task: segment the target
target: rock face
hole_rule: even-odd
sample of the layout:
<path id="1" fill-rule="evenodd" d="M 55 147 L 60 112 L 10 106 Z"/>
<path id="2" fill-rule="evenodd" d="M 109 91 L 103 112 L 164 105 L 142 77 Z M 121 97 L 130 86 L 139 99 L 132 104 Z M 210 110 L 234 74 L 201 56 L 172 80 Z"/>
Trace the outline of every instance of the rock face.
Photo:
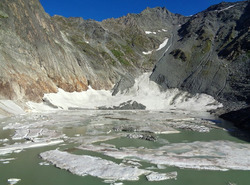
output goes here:
<path id="1" fill-rule="evenodd" d="M 129 100 L 129 101 L 122 103 L 118 106 L 108 107 L 99 107 L 100 110 L 145 110 L 146 108 L 146 106 L 135 101 Z"/>
<path id="2" fill-rule="evenodd" d="M 249 103 L 250 93 L 250 40 L 249 29 L 250 24 L 249 20 L 250 10 L 250 5 L 249 1 L 244 1 L 233 3 L 223 3 L 212 6 L 206 10 L 190 17 L 188 21 L 175 29 L 170 39 L 169 48 L 163 56 L 157 63 L 150 78 L 165 88 L 179 88 L 194 93 L 205 93 L 211 95 L 224 104 L 229 110 L 242 107 Z"/>
<path id="3" fill-rule="evenodd" d="M 226 120 L 228 120 L 234 122 L 237 127 L 242 129 L 245 130 L 250 131 L 250 107 L 242 109 L 235 111 L 234 111 L 224 114 L 223 113 L 220 117 Z"/>
<path id="4" fill-rule="evenodd" d="M 44 93 L 57 92 L 58 87 L 70 92 L 87 90 L 89 85 L 96 89 L 111 89 L 116 82 L 125 77 L 133 80 L 134 77 L 146 70 L 152 70 L 154 64 L 157 59 L 157 55 L 143 55 L 143 51 L 153 50 L 159 46 L 166 36 L 170 34 L 174 22 L 178 24 L 185 21 L 185 17 L 173 14 L 162 8 L 148 9 L 137 15 L 133 14 L 117 19 L 109 19 L 102 22 L 98 22 L 93 20 L 84 20 L 81 18 L 66 18 L 59 16 L 51 17 L 44 12 L 39 0 L 24 0 L 14 1 L 2 0 L 0 4 L 0 98 L 5 99 L 41 101 Z M 158 34 L 146 34 L 146 30 L 153 31 L 159 30 Z"/>

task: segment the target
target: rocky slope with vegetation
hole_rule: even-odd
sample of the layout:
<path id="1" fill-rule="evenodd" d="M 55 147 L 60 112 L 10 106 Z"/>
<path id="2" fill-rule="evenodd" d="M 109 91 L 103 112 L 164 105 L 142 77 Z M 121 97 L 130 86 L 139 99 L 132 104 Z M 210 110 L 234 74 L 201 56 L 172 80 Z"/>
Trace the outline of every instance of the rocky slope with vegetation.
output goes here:
<path id="1" fill-rule="evenodd" d="M 243 1 L 234 3 L 223 3 L 209 7 L 208 9 L 193 16 L 184 24 L 180 26 L 178 30 L 172 35 L 174 38 L 169 49 L 156 65 L 152 74 L 151 79 L 160 84 L 164 88 L 171 88 L 176 87 L 194 93 L 205 93 L 211 95 L 224 104 L 229 110 L 243 107 L 250 103 L 250 35 L 249 26 L 250 5 L 249 1 Z"/>
<path id="2" fill-rule="evenodd" d="M 115 83 L 122 79 L 133 82 L 133 79 L 145 70 L 151 70 L 157 59 L 157 55 L 145 55 L 142 51 L 153 50 L 159 46 L 166 36 L 170 34 L 174 20 L 178 24 L 186 19 L 182 16 L 173 14 L 163 8 L 147 9 L 138 15 L 132 14 L 116 19 L 109 19 L 102 22 L 98 22 L 93 20 L 84 20 L 81 18 L 67 18 L 60 16 L 51 17 L 46 13 L 38 0 L 16 0 L 14 1 L 4 0 L 0 2 L 0 66 L 0 97 L 15 100 L 24 100 L 41 101 L 44 93 L 56 92 L 58 87 L 70 92 L 87 90 L 89 85 L 95 89 L 111 89 Z M 147 35 L 145 30 L 161 30 L 161 33 Z M 162 29 L 168 30 L 163 33 Z"/>

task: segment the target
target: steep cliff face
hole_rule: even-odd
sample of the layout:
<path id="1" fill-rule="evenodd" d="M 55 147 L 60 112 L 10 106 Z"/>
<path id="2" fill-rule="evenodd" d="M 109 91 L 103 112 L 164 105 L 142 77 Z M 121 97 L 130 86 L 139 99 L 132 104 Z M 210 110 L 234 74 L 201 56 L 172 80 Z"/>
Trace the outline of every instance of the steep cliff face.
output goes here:
<path id="1" fill-rule="evenodd" d="M 132 14 L 116 19 L 108 19 L 101 22 L 79 18 L 66 18 L 59 16 L 51 17 L 44 12 L 39 0 L 1 0 L 0 5 L 0 99 L 7 99 L 41 101 L 44 93 L 56 92 L 58 87 L 70 92 L 87 90 L 89 85 L 96 89 L 110 89 L 117 83 L 114 94 L 133 85 L 135 77 L 145 71 L 150 71 L 155 67 L 150 78 L 165 88 L 179 88 L 194 93 L 206 93 L 213 96 L 223 103 L 229 110 L 249 104 L 250 86 L 250 59 L 249 46 L 250 6 L 249 1 L 233 3 L 222 3 L 211 7 L 204 11 L 190 17 L 185 17 L 177 14 L 173 14 L 164 8 L 148 8 L 139 14 Z"/>
<path id="2" fill-rule="evenodd" d="M 224 104 L 227 108 L 232 109 L 239 108 L 249 104 L 250 92 L 250 57 L 249 53 L 250 49 L 249 24 L 249 1 L 232 3 L 223 3 L 213 6 L 202 12 L 192 16 L 186 23 L 180 26 L 172 36 L 173 37 L 170 48 L 155 66 L 151 79 L 157 82 L 165 88 L 171 88 L 176 87 L 194 93 L 206 93 L 216 98 Z"/>
<path id="3" fill-rule="evenodd" d="M 39 0 L 1 0 L 0 6 L 0 97 L 9 99 L 24 100 L 41 101 L 44 93 L 52 92 L 56 92 L 58 87 L 70 92 L 75 91 L 82 91 L 88 89 L 89 84 L 96 89 L 111 89 L 116 82 L 123 76 L 132 79 L 143 71 L 147 70 L 151 70 L 158 56 L 153 53 L 147 56 L 141 52 L 154 49 L 163 41 L 170 31 L 149 35 L 145 33 L 146 29 L 171 29 L 173 25 L 169 17 L 183 17 L 172 14 L 165 9 L 160 8 L 152 9 L 148 9 L 137 15 L 131 14 L 125 17 L 118 19 L 111 19 L 101 22 L 97 22 L 93 20 L 84 20 L 81 18 L 66 18 L 59 16 L 51 17 L 44 12 Z M 158 27 L 153 27 L 150 20 L 158 20 L 154 23 Z M 178 23 L 179 19 L 173 18 Z"/>

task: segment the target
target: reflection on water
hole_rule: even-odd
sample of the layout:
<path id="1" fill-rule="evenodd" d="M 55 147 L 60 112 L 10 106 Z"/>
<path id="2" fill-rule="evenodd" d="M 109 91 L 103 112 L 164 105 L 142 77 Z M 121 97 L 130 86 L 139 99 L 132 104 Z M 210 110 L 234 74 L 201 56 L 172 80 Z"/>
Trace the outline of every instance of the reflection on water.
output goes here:
<path id="1" fill-rule="evenodd" d="M 40 153 L 51 150 L 58 149 L 72 154 L 96 156 L 119 164 L 124 163 L 128 165 L 132 165 L 128 158 L 127 160 L 113 158 L 97 151 L 89 151 L 78 149 L 81 146 L 100 146 L 106 148 L 114 147 L 118 149 L 136 149 L 140 148 L 146 151 L 150 150 L 158 152 L 158 148 L 171 145 L 182 154 L 181 149 L 178 149 L 178 143 L 190 143 L 198 141 L 207 143 L 217 141 L 228 141 L 241 144 L 248 144 L 244 141 L 233 137 L 227 132 L 221 128 L 216 128 L 213 122 L 206 122 L 205 125 L 211 132 L 191 131 L 202 119 L 191 116 L 184 112 L 175 113 L 151 111 L 111 111 L 83 110 L 81 111 L 63 111 L 51 113 L 22 115 L 10 118 L 1 121 L 0 130 L 0 184 L 8 184 L 8 179 L 13 178 L 22 179 L 16 184 L 20 185 L 35 184 L 57 185 L 82 184 L 94 185 L 105 184 L 104 179 L 88 176 L 83 177 L 75 175 L 65 170 L 56 168 L 52 165 L 41 165 L 43 161 L 39 156 Z M 139 181 L 125 181 L 122 183 L 126 185 L 139 184 L 157 184 L 161 185 L 165 184 L 176 185 L 190 184 L 195 185 L 222 185 L 226 185 L 230 182 L 240 185 L 248 184 L 249 176 L 249 171 L 236 170 L 222 171 L 215 171 L 184 169 L 172 166 L 161 166 L 145 160 L 141 161 L 139 159 L 140 168 L 162 173 L 177 171 L 178 175 L 176 181 L 175 179 L 158 182 L 148 182 L 145 176 L 141 176 Z M 64 143 L 49 146 L 33 148 L 26 148 L 21 151 L 14 150 L 8 154 L 1 155 L 1 149 L 6 148 L 15 144 L 22 146 L 28 142 L 43 142 L 56 141 L 63 139 Z M 155 134 L 157 139 L 155 142 L 138 139 L 131 139 L 127 137 L 130 132 L 147 133 L 151 133 Z M 117 126 L 129 126 L 133 129 L 131 130 L 116 131 Z M 14 136 L 18 131 L 20 138 L 14 141 Z M 182 125 L 182 129 L 177 129 L 178 126 Z M 209 119 L 215 119 L 210 117 L 205 117 Z M 163 131 L 160 134 L 159 130 Z"/>

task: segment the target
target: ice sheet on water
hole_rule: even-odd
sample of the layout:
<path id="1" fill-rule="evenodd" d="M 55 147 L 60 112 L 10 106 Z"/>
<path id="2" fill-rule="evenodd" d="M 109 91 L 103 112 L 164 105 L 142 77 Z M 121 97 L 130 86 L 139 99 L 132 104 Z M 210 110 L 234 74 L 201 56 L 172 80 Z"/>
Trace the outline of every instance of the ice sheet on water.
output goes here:
<path id="1" fill-rule="evenodd" d="M 8 183 L 11 185 L 17 184 L 21 179 L 15 178 L 10 178 L 9 180 L 8 178 Z"/>
<path id="2" fill-rule="evenodd" d="M 16 159 L 14 158 L 7 158 L 1 159 L 0 157 L 0 162 L 4 164 L 9 164 L 11 160 L 12 161 Z"/>
<path id="3" fill-rule="evenodd" d="M 147 180 L 150 181 L 161 181 L 171 179 L 176 179 L 177 177 L 177 172 L 162 173 L 154 172 L 146 176 Z"/>
<path id="4" fill-rule="evenodd" d="M 98 177 L 105 180 L 105 182 L 109 182 L 113 181 L 114 184 L 117 181 L 134 181 L 139 180 L 140 175 L 148 175 L 147 178 L 150 181 L 160 181 L 165 180 L 172 179 L 177 177 L 177 172 L 163 173 L 159 173 L 153 172 L 149 170 L 140 169 L 134 166 L 134 162 L 131 167 L 130 165 L 118 164 L 108 160 L 97 157 L 90 156 L 86 155 L 80 155 L 70 154 L 70 153 L 57 150 L 52 150 L 45 152 L 41 153 L 40 155 L 44 160 L 48 161 L 59 168 L 67 170 L 74 174 L 81 176 L 92 175 L 90 176 Z M 116 183 L 119 184 L 121 183 Z"/>
<path id="5" fill-rule="evenodd" d="M 229 169 L 236 170 L 250 170 L 250 144 L 244 144 L 231 142 L 227 141 L 222 141 L 202 142 L 196 141 L 198 142 L 186 143 L 176 143 L 168 144 L 159 148 L 150 149 L 136 148 L 122 148 L 118 149 L 112 148 L 112 150 L 108 147 L 103 146 L 85 145 L 80 146 L 79 149 L 87 150 L 101 153 L 105 155 L 119 159 L 130 158 L 134 158 L 149 162 L 153 164 L 159 165 L 163 165 L 174 166 L 182 168 L 187 168 L 203 170 L 219 170 L 224 171 Z"/>
<path id="6" fill-rule="evenodd" d="M 53 151 L 48 151 L 40 154 L 40 155 L 43 159 L 48 161 L 55 165 L 59 168 L 68 170 L 69 171 L 74 174 L 81 176 L 89 175 L 97 177 L 104 179 L 115 180 L 131 180 L 129 181 L 139 180 L 139 176 L 144 175 L 142 174 L 146 174 L 150 171 L 131 167 L 129 166 L 122 166 L 111 161 L 110 161 L 96 157 L 94 157 L 86 155 L 81 155 L 81 156 L 68 153 L 57 150 L 51 150 Z"/>
<path id="7" fill-rule="evenodd" d="M 3 147 L 0 147 L 0 156 L 3 155 L 11 154 L 12 153 L 16 151 L 18 151 L 29 148 L 34 148 L 48 146 L 55 145 L 65 142 L 62 140 L 54 140 L 52 141 L 33 142 L 19 143 L 17 143 L 12 145 L 8 145 Z"/>

